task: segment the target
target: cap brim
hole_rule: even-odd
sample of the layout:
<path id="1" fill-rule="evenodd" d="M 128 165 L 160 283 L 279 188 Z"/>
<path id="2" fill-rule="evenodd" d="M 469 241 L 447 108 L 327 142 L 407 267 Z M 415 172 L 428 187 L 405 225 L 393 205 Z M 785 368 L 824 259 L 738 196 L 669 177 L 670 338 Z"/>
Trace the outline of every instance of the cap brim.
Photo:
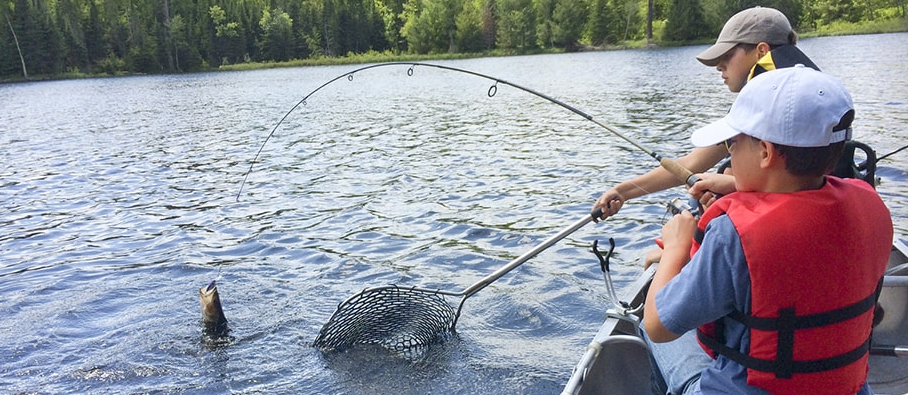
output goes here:
<path id="1" fill-rule="evenodd" d="M 719 58 L 737 45 L 737 43 L 729 42 L 718 42 L 698 55 L 696 57 L 703 65 L 714 67 L 719 63 Z"/>
<path id="2" fill-rule="evenodd" d="M 720 119 L 695 131 L 691 136 L 691 141 L 694 146 L 699 147 L 706 147 L 715 145 L 741 133 L 737 131 L 728 124 L 726 116 Z"/>

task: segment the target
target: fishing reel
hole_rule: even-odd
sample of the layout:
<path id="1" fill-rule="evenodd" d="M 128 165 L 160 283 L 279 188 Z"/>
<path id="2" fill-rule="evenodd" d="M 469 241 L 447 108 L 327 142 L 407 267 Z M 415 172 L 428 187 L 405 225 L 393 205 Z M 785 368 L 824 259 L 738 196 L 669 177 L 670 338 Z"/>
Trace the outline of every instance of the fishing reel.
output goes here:
<path id="1" fill-rule="evenodd" d="M 675 198 L 667 203 L 667 210 L 666 214 L 677 215 L 681 213 L 686 210 L 691 212 L 694 218 L 699 218 L 702 214 L 704 210 L 703 206 L 696 200 L 696 207 L 692 207 L 688 202 L 681 198 Z M 690 200 L 694 200 L 691 197 Z"/>

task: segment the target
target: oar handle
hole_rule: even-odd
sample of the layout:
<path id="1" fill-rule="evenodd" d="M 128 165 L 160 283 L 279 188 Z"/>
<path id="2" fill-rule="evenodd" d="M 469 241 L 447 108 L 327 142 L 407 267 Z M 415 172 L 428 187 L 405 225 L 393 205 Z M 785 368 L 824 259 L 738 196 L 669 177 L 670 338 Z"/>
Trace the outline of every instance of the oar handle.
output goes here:
<path id="1" fill-rule="evenodd" d="M 529 251 L 526 252 L 463 291 L 466 298 L 484 288 L 501 277 L 562 239 L 574 232 L 588 223 L 602 216 L 601 208 L 598 208 L 563 230 L 547 239 Z"/>

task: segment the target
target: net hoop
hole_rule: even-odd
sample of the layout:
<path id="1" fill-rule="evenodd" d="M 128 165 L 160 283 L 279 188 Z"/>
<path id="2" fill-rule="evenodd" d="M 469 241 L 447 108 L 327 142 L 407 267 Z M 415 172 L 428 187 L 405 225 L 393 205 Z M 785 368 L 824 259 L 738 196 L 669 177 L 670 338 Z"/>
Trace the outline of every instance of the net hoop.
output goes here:
<path id="1" fill-rule="evenodd" d="M 442 291 L 412 287 L 408 288 L 392 285 L 365 289 L 339 304 L 337 309 L 328 321 L 323 326 L 312 345 L 326 351 L 341 351 L 358 344 L 376 344 L 394 352 L 399 352 L 432 344 L 452 332 L 455 319 L 455 310 L 445 299 Z"/>

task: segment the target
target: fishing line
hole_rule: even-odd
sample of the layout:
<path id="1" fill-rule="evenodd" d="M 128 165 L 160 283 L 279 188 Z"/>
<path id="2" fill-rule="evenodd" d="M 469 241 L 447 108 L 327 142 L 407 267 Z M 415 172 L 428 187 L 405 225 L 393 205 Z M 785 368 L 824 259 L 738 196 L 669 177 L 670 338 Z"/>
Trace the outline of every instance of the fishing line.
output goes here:
<path id="1" fill-rule="evenodd" d="M 346 77 L 348 81 L 353 81 L 356 73 L 375 68 L 393 66 L 408 66 L 407 75 L 412 77 L 417 66 L 429 67 L 467 74 L 494 81 L 487 92 L 488 97 L 493 97 L 497 92 L 499 84 L 507 85 L 547 100 L 564 108 L 596 124 L 641 150 L 658 161 L 667 170 L 689 186 L 696 182 L 697 178 L 688 170 L 671 159 L 662 156 L 656 152 L 645 147 L 636 141 L 626 136 L 615 129 L 595 119 L 590 115 L 576 108 L 550 96 L 529 88 L 492 76 L 464 69 L 430 63 L 412 62 L 390 62 L 365 66 L 340 75 L 324 83 L 306 95 L 289 110 L 275 125 L 260 147 L 253 159 L 244 177 L 236 197 L 238 202 L 245 184 L 265 146 L 288 116 L 299 107 L 306 104 L 308 99 L 317 92 L 336 81 Z"/>

